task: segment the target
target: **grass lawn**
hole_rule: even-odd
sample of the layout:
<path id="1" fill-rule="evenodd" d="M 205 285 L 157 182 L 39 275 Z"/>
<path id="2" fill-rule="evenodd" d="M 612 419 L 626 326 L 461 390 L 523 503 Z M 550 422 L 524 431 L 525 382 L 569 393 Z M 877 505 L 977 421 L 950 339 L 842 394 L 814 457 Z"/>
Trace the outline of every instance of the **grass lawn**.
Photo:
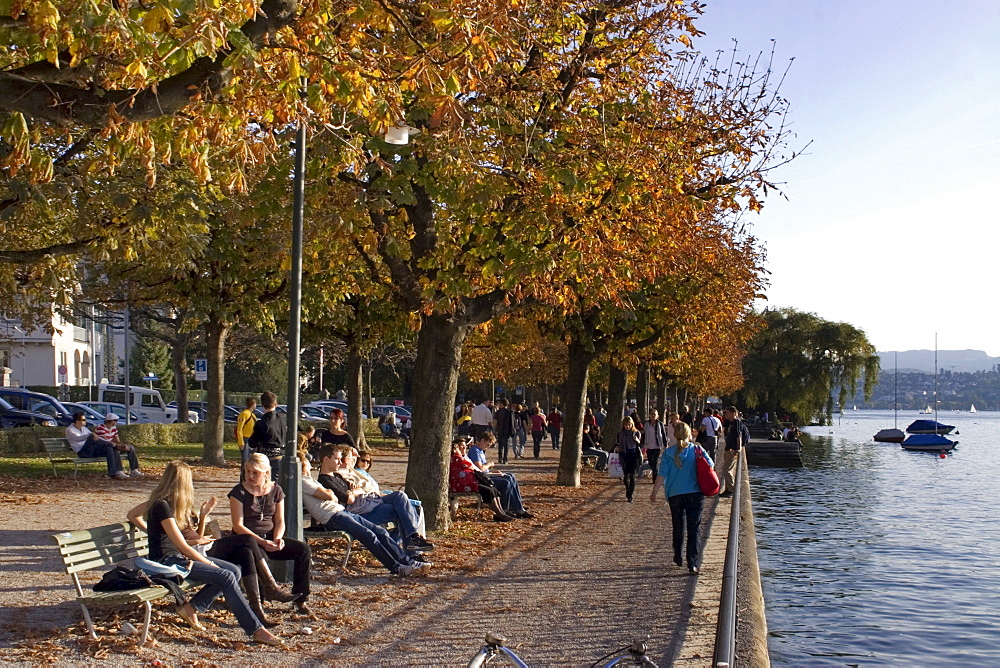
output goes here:
<path id="1" fill-rule="evenodd" d="M 161 446 L 148 446 L 137 448 L 140 465 L 144 468 L 152 468 L 161 469 L 169 461 L 179 459 L 187 461 L 200 460 L 203 448 L 203 444 L 177 444 Z M 22 456 L 0 457 L 0 473 L 17 477 L 34 478 L 52 475 L 52 467 L 47 457 L 43 454 L 30 457 Z M 106 467 L 103 463 L 82 465 L 79 473 L 80 477 L 92 475 L 107 476 Z M 225 443 L 224 454 L 227 462 L 240 463 L 240 454 L 235 442 Z M 72 476 L 75 465 L 68 463 L 57 463 L 56 468 L 60 476 L 67 475 Z M 127 461 L 122 460 L 126 467 Z"/>

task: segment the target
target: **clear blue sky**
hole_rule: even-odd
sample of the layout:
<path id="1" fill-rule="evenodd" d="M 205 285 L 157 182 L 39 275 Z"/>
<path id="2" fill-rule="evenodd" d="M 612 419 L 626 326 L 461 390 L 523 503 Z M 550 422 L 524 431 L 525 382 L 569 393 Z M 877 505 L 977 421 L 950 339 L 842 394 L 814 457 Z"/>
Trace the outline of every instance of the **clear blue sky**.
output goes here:
<path id="1" fill-rule="evenodd" d="M 781 94 L 789 100 L 793 149 L 813 141 L 806 154 L 773 173 L 789 200 L 772 195 L 759 215 L 748 215 L 755 235 L 766 243 L 771 285 L 767 292 L 770 307 L 790 306 L 862 328 L 879 350 L 930 349 L 937 331 L 940 349 L 979 349 L 1000 357 L 1000 158 L 1000 0 L 708 0 L 698 27 L 707 34 L 694 43 L 705 54 L 732 47 L 734 38 L 745 57 L 776 48 L 775 67 L 782 70 L 794 58 Z"/>

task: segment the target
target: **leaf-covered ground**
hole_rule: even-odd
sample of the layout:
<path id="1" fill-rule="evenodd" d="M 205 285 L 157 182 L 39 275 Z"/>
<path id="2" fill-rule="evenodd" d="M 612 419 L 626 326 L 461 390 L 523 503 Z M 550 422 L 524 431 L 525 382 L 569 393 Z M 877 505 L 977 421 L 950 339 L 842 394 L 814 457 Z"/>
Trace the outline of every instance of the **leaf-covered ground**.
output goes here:
<path id="1" fill-rule="evenodd" d="M 636 637 L 649 637 L 653 657 L 670 657 L 679 639 L 696 579 L 669 563 L 669 516 L 663 505 L 648 503 L 649 479 L 641 481 L 634 504 L 625 504 L 620 483 L 586 468 L 581 488 L 555 487 L 556 452 L 548 450 L 541 460 L 523 460 L 504 468 L 517 474 L 534 519 L 503 524 L 490 521 L 489 511 L 477 511 L 471 499 L 466 499 L 449 534 L 431 537 L 438 548 L 428 556 L 435 563 L 429 578 L 405 579 L 391 576 L 363 549 L 354 549 L 347 570 L 340 571 L 343 541 L 314 541 L 314 593 L 310 604 L 317 619 L 295 618 L 284 604 L 268 608 L 282 623 L 275 630 L 287 643 L 282 649 L 248 643 L 231 614 L 220 606 L 204 616 L 209 632 L 197 633 L 182 625 L 165 601 L 154 606 L 151 642 L 139 648 L 137 636 L 122 635 L 122 622 L 141 623 L 140 607 L 94 610 L 99 640 L 90 640 L 50 535 L 59 531 L 96 526 L 124 519 L 125 512 L 148 495 L 158 471 L 141 481 L 111 481 L 98 474 L 27 479 L 0 474 L 0 656 L 4 662 L 31 664 L 74 664 L 188 666 L 235 665 L 464 665 L 478 649 L 487 630 L 504 633 L 529 665 L 584 665 Z M 236 470 L 195 466 L 198 497 L 224 496 L 237 479 Z M 406 453 L 388 449 L 376 451 L 373 472 L 386 486 L 403 481 Z M 225 528 L 229 518 L 218 516 Z"/>

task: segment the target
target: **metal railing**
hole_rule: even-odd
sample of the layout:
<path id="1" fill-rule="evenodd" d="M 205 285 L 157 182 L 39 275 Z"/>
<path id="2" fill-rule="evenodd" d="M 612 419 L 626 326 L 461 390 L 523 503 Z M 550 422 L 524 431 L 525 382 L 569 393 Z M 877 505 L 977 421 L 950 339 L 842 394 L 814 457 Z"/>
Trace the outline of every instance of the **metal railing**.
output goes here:
<path id="1" fill-rule="evenodd" d="M 717 632 L 712 665 L 716 668 L 731 668 L 735 665 L 737 609 L 737 589 L 739 554 L 741 496 L 743 476 L 743 465 L 747 449 L 744 447 L 737 458 L 737 465 L 735 477 L 736 483 L 731 500 L 731 510 L 717 627 Z"/>

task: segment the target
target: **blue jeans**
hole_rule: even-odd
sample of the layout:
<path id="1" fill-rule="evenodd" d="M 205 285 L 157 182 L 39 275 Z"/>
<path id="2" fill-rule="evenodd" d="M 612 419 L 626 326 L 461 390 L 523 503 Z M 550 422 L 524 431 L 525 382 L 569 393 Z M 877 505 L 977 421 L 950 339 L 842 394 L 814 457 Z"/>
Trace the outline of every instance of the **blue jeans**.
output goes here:
<path id="1" fill-rule="evenodd" d="M 342 511 L 335 514 L 323 525 L 328 531 L 343 531 L 358 540 L 392 573 L 396 573 L 401 566 L 415 563 L 389 535 L 385 529 L 360 516 L 346 511 Z"/>
<path id="2" fill-rule="evenodd" d="M 606 470 L 609 457 L 609 453 L 601 448 L 586 448 L 582 450 L 582 454 L 585 455 L 596 456 L 597 460 L 595 467 L 596 472 Z"/>
<path id="3" fill-rule="evenodd" d="M 557 450 L 560 449 L 560 429 L 550 428 L 549 432 L 552 442 L 552 448 Z"/>
<path id="4" fill-rule="evenodd" d="M 668 503 L 671 511 L 672 525 L 672 540 L 675 559 L 679 559 L 684 539 L 684 529 L 686 523 L 687 531 L 686 561 L 689 567 L 697 567 L 699 563 L 699 533 L 701 517 L 704 503 L 704 496 L 700 491 L 668 497 Z"/>
<path id="5" fill-rule="evenodd" d="M 107 460 L 108 474 L 113 477 L 117 473 L 123 470 L 120 454 L 115 448 L 115 444 L 91 435 L 78 452 L 77 456 L 81 458 L 91 458 L 104 456 Z M 125 453 L 128 459 L 131 470 L 138 470 L 139 466 L 134 447 L 129 444 Z"/>
<path id="6" fill-rule="evenodd" d="M 501 499 L 501 506 L 508 511 L 517 512 L 524 512 L 524 507 L 518 482 L 512 474 L 505 473 L 500 475 L 494 474 L 490 474 L 490 480 L 500 493 Z"/>
<path id="7" fill-rule="evenodd" d="M 517 433 L 514 445 L 514 450 L 515 458 L 524 458 L 524 450 L 527 439 L 527 431 L 523 429 L 519 429 Z"/>
<path id="8" fill-rule="evenodd" d="M 193 561 L 188 579 L 207 584 L 191 600 L 191 604 L 198 613 L 208 610 L 216 598 L 221 594 L 231 612 L 235 615 L 240 626 L 248 636 L 252 636 L 262 625 L 250 608 L 239 586 L 241 571 L 239 567 L 226 561 L 211 557 L 206 557 L 220 568 L 215 568 L 199 561 Z"/>
<path id="9" fill-rule="evenodd" d="M 377 525 L 393 522 L 399 526 L 401 536 L 404 541 L 414 534 L 418 533 L 417 526 L 419 521 L 418 510 L 413 506 L 405 493 L 394 490 L 382 496 L 382 503 L 371 510 L 361 514 L 359 516 Z"/>

